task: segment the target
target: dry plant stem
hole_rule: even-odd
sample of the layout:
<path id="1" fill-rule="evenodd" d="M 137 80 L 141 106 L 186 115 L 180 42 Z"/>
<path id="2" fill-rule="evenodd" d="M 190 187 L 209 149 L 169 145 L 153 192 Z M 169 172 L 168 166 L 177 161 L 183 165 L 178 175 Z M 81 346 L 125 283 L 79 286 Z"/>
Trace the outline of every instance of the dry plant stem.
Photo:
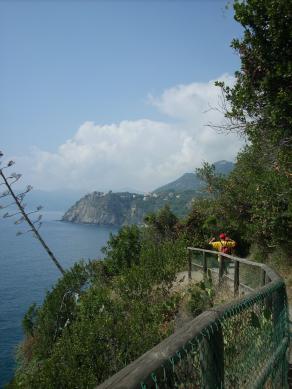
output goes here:
<path id="1" fill-rule="evenodd" d="M 8 189 L 15 202 L 24 218 L 31 228 L 36 237 L 40 242 L 57 267 L 62 274 L 65 274 L 65 271 L 60 264 L 39 233 L 27 215 L 24 209 L 19 201 L 17 197 L 14 193 L 11 187 L 1 169 L 0 170 L 0 174 L 4 181 L 6 186 Z"/>

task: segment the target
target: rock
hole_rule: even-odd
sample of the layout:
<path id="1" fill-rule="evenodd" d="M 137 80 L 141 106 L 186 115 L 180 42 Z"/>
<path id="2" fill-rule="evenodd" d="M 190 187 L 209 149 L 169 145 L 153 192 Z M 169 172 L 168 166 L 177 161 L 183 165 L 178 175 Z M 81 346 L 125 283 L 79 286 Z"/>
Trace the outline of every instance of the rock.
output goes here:
<path id="1" fill-rule="evenodd" d="M 110 193 L 104 194 L 100 192 L 94 192 L 87 195 L 82 198 L 65 213 L 62 219 L 64 221 L 68 221 L 76 223 L 86 223 L 104 225 L 113 225 L 120 226 L 126 224 L 140 224 L 143 220 L 141 212 L 139 210 L 133 211 L 133 209 L 137 209 L 133 205 L 133 198 L 131 194 L 127 193 Z"/>

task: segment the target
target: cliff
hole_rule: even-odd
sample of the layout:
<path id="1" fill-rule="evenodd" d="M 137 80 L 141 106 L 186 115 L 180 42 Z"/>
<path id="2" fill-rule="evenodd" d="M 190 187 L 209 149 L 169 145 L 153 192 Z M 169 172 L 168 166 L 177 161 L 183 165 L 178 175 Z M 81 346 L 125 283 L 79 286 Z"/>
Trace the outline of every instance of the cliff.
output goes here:
<path id="1" fill-rule="evenodd" d="M 86 223 L 102 225 L 112 225 L 119 226 L 133 224 L 143 224 L 143 220 L 146 214 L 156 211 L 161 208 L 166 204 L 169 204 L 171 208 L 178 216 L 182 216 L 186 215 L 191 206 L 191 199 L 197 195 L 196 191 L 186 191 L 180 194 L 168 193 L 151 193 L 146 195 L 136 194 L 126 192 L 114 193 L 110 192 L 106 193 L 98 192 L 94 192 L 83 197 L 70 208 L 63 216 L 62 221 L 78 223 Z"/>
<path id="2" fill-rule="evenodd" d="M 143 224 L 143 220 L 146 215 L 161 209 L 164 205 L 168 204 L 173 212 L 179 217 L 186 216 L 191 207 L 193 198 L 206 194 L 202 190 L 203 184 L 195 173 L 186 173 L 178 179 L 157 189 L 151 193 L 146 194 L 142 194 L 126 192 L 113 193 L 113 192 L 104 193 L 96 191 L 83 197 L 72 206 L 64 215 L 62 220 L 77 223 L 86 223 L 102 225 L 109 225 L 118 226 L 134 224 Z M 227 174 L 233 169 L 233 163 L 225 161 L 219 161 L 214 163 L 216 172 L 222 174 Z"/>

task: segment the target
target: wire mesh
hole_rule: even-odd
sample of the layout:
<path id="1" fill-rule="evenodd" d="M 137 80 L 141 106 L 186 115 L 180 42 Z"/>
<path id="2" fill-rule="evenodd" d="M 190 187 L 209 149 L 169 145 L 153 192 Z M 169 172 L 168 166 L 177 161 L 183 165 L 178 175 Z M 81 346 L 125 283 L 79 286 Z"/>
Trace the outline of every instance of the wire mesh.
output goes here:
<path id="1" fill-rule="evenodd" d="M 239 288 L 240 294 L 245 294 L 249 293 L 253 290 L 261 287 L 262 283 L 262 271 L 260 267 L 248 265 L 249 264 L 240 263 L 239 282 Z M 221 282 L 219 278 L 220 254 L 209 253 L 205 253 L 205 255 L 208 271 L 211 272 L 214 286 L 218 286 L 220 282 Z M 223 275 L 222 279 L 226 281 L 224 285 L 229 284 L 229 288 L 232 287 L 234 279 L 235 273 L 235 262 L 232 260 L 223 256 L 222 255 L 221 259 L 223 263 Z M 202 271 L 204 264 L 204 256 L 203 252 L 196 251 L 191 252 L 192 267 L 192 271 Z"/>
<path id="2" fill-rule="evenodd" d="M 240 266 L 239 279 L 241 284 L 245 285 L 253 289 L 258 289 L 261 285 L 261 268 L 259 267 L 255 267 L 255 266 L 251 268 L 251 267 L 252 266 L 241 263 Z"/>
<path id="3" fill-rule="evenodd" d="M 170 388 L 187 389 L 204 388 L 208 389 L 259 388 L 288 388 L 288 355 L 289 342 L 287 296 L 284 282 L 269 267 L 233 257 L 222 262 L 218 254 L 190 247 L 188 259 L 188 271 L 204 271 L 208 278 L 211 272 L 215 291 L 214 307 L 206 311 L 187 326 L 158 345 L 140 358 L 134 366 L 132 378 L 128 370 L 117 374 L 114 383 L 122 378 L 122 385 L 116 388 L 125 387 L 151 389 L 166 389 Z M 234 294 L 242 296 L 234 301 Z M 219 294 L 226 288 L 223 298 Z M 102 388 L 114 388 L 108 384 Z M 232 301 L 222 306 L 226 301 Z"/>
<path id="4" fill-rule="evenodd" d="M 192 251 L 190 252 L 192 263 L 192 269 L 193 271 L 201 269 L 203 266 L 203 253 L 201 252 L 196 251 Z"/>
<path id="5" fill-rule="evenodd" d="M 275 378 L 271 377 L 275 372 L 273 368 L 273 364 L 270 358 L 286 335 L 287 311 L 284 304 L 280 312 L 276 302 L 280 296 L 281 289 L 272 292 L 266 297 L 262 296 L 251 303 L 246 303 L 239 307 L 235 307 L 229 312 L 227 312 L 221 320 L 221 324 L 223 328 L 224 338 L 225 388 L 243 387 L 250 388 L 261 376 L 268 364 L 270 364 L 269 375 L 274 383 Z M 283 345 L 283 351 L 285 354 L 285 349 Z M 283 359 L 283 352 L 281 356 Z"/>
<path id="6" fill-rule="evenodd" d="M 205 388 L 251 388 L 256 387 L 267 388 L 287 388 L 287 360 L 286 356 L 288 344 L 288 318 L 285 285 L 280 281 L 273 284 L 263 292 L 259 292 L 255 297 L 246 297 L 243 301 L 234 304 L 220 313 L 219 318 L 210 323 L 201 333 L 186 344 L 162 366 L 150 375 L 152 376 L 141 384 L 141 388 L 157 388 L 161 389 L 172 388 L 186 389 Z"/>

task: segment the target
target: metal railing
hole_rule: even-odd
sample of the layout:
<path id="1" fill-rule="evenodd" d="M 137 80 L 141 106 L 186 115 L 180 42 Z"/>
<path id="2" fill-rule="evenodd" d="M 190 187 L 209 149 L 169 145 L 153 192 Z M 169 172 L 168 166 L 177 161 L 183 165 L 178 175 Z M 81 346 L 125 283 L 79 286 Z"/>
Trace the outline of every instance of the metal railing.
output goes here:
<path id="1" fill-rule="evenodd" d="M 233 282 L 234 294 L 237 298 L 230 302 L 207 310 L 123 369 L 98 386 L 98 389 L 112 389 L 153 388 L 157 389 L 176 388 L 184 389 L 205 388 L 211 389 L 222 388 L 287 388 L 288 365 L 287 354 L 289 345 L 287 296 L 285 285 L 281 277 L 267 265 L 225 254 L 212 251 L 188 247 L 188 273 L 191 280 L 193 268 L 200 268 L 205 275 L 211 271 L 220 285 L 224 279 Z"/>

